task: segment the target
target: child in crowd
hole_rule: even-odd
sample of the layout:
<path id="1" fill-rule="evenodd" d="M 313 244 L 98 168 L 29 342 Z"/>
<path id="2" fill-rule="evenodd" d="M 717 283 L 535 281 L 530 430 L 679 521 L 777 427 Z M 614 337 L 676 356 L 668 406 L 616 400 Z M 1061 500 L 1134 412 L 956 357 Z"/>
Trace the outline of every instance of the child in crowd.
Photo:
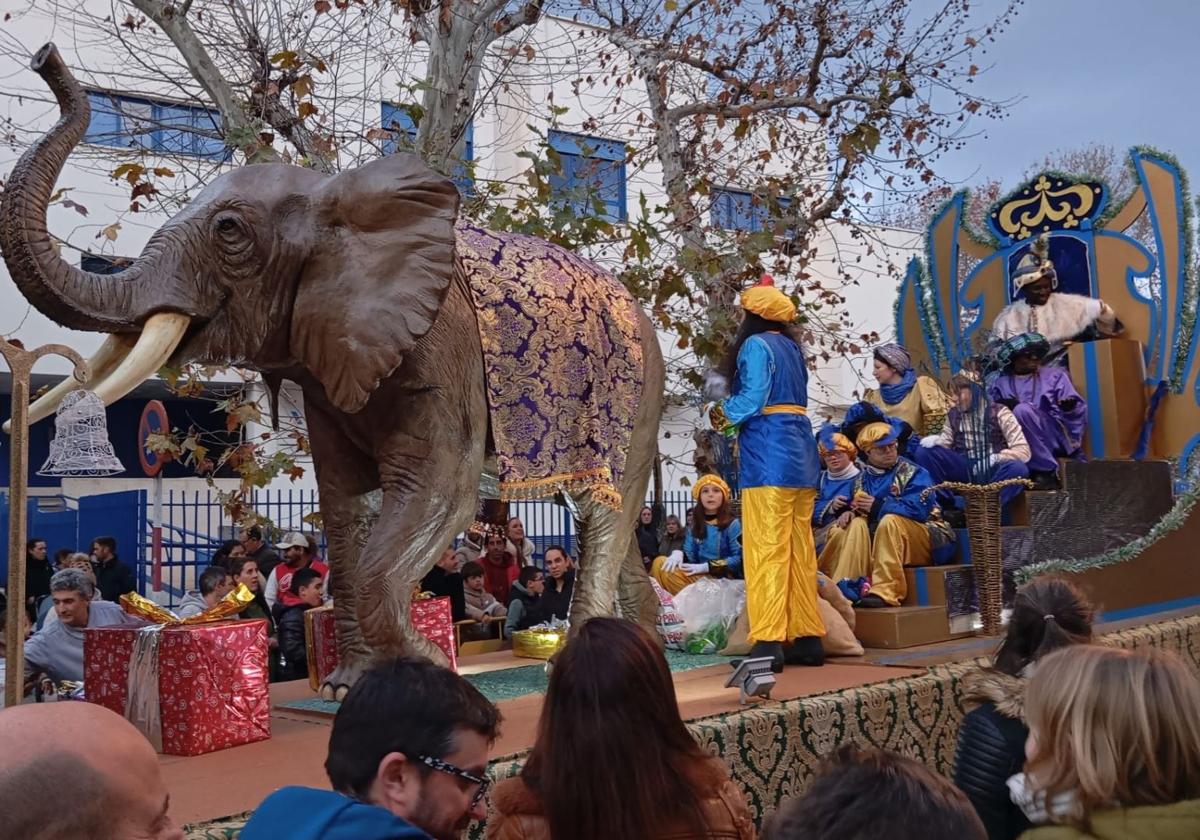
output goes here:
<path id="1" fill-rule="evenodd" d="M 493 621 L 505 619 L 507 614 L 506 608 L 485 586 L 485 570 L 479 562 L 471 561 L 463 566 L 462 574 L 464 581 L 465 608 L 467 617 L 479 624 L 463 628 L 463 639 L 484 639 L 495 636 L 488 625 Z"/>
<path id="2" fill-rule="evenodd" d="M 692 496 L 698 503 L 699 519 L 695 519 L 686 534 L 684 547 L 668 556 L 656 558 L 651 566 L 650 573 L 661 586 L 671 594 L 676 594 L 701 576 L 711 574 L 714 564 L 721 566 L 733 577 L 742 578 L 742 533 L 740 520 L 732 514 L 730 487 L 718 475 L 708 474 L 699 478 L 692 488 Z"/>
<path id="3" fill-rule="evenodd" d="M 545 589 L 545 573 L 535 566 L 526 566 L 521 569 L 517 580 L 511 588 L 505 628 L 505 637 L 510 637 L 516 631 L 526 629 L 543 621 L 542 612 L 542 595 Z"/>
<path id="4" fill-rule="evenodd" d="M 1025 712 L 1029 727 L 1025 771 L 1008 781 L 1012 797 L 1034 824 L 1048 824 L 1021 835 L 1030 840 L 1131 840 L 1137 838 L 1176 840 L 1200 836 L 1200 679 L 1177 656 L 1150 648 L 1133 650 L 1084 646 L 1057 651 L 1041 660 L 1026 689 Z"/>
<path id="5" fill-rule="evenodd" d="M 985 840 L 986 833 L 966 796 L 941 775 L 912 759 L 874 748 L 861 749 L 846 743 L 828 757 L 804 795 L 784 801 L 764 827 L 763 840 L 954 840 Z"/>
<path id="6" fill-rule="evenodd" d="M 279 641 L 280 663 L 280 679 L 284 681 L 307 678 L 308 673 L 305 637 L 304 612 L 322 605 L 322 575 L 310 566 L 295 571 L 291 576 L 290 591 L 299 602 L 287 607 L 280 602 L 275 605 L 274 610 Z"/>

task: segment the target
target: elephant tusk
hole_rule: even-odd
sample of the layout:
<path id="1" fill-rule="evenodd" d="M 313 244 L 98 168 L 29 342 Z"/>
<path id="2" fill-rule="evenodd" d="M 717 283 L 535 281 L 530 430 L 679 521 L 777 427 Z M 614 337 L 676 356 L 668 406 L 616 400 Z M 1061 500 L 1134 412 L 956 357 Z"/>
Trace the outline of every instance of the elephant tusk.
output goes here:
<path id="1" fill-rule="evenodd" d="M 90 388 L 98 395 L 106 406 L 116 402 L 158 371 L 172 354 L 182 340 L 190 321 L 188 316 L 176 313 L 157 313 L 147 320 L 134 346 L 118 367 L 106 378 Z"/>
<path id="2" fill-rule="evenodd" d="M 88 361 L 88 368 L 91 373 L 90 384 L 94 386 L 100 382 L 114 370 L 130 351 L 139 336 L 135 334 L 114 334 L 108 336 L 102 345 Z M 51 415 L 58 407 L 64 397 L 72 391 L 84 386 L 72 377 L 67 377 L 33 402 L 29 407 L 27 421 L 31 424 Z M 3 425 L 4 434 L 11 433 L 11 423 L 7 420 Z"/>

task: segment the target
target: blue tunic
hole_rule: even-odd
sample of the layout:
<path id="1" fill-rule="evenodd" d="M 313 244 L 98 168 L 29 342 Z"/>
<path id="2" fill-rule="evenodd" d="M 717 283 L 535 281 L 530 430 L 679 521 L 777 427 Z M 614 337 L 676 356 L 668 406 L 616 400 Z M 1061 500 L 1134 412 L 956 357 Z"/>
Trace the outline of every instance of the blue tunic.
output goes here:
<path id="1" fill-rule="evenodd" d="M 870 522 L 877 523 L 884 515 L 895 514 L 923 524 L 931 517 L 934 504 L 933 493 L 923 502 L 921 495 L 923 491 L 933 486 L 932 478 L 925 469 L 901 457 L 892 469 L 880 472 L 869 466 L 862 469 L 855 487 L 874 497 L 876 502 L 869 515 Z"/>
<path id="2" fill-rule="evenodd" d="M 817 488 L 819 477 L 818 452 L 810 421 L 806 415 L 788 413 L 762 414 L 763 407 L 775 405 L 807 406 L 807 371 L 801 351 L 792 340 L 778 333 L 766 332 L 752 336 L 744 342 L 739 352 L 731 396 L 724 402 L 724 411 L 730 423 L 738 427 L 740 468 L 739 485 L 741 489 L 759 487 Z"/>
<path id="3" fill-rule="evenodd" d="M 822 471 L 820 475 L 817 498 L 815 502 L 812 521 L 814 525 L 819 527 L 829 524 L 841 513 L 849 509 L 848 504 L 853 498 L 855 486 L 859 473 L 839 479 L 830 478 L 828 471 Z M 847 506 L 836 512 L 829 509 L 835 498 L 841 496 L 847 500 Z"/>
<path id="4" fill-rule="evenodd" d="M 730 575 L 735 578 L 743 578 L 742 535 L 741 523 L 739 519 L 734 519 L 726 528 L 722 529 L 711 523 L 706 523 L 706 534 L 704 540 L 696 540 L 691 529 L 687 529 L 683 551 L 688 563 L 709 563 L 718 559 L 726 560 Z"/>

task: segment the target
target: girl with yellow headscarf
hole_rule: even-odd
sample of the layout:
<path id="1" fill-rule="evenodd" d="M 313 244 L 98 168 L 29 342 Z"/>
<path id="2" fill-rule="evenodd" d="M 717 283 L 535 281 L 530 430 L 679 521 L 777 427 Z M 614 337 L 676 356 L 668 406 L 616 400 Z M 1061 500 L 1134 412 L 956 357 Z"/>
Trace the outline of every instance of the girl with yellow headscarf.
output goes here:
<path id="1" fill-rule="evenodd" d="M 656 559 L 651 566 L 651 574 L 670 594 L 676 594 L 701 576 L 710 574 L 719 568 L 733 578 L 742 578 L 743 571 L 741 522 L 732 513 L 730 487 L 718 475 L 706 474 L 698 479 L 692 489 L 692 496 L 698 503 L 695 509 L 693 523 L 686 533 L 683 549 Z"/>

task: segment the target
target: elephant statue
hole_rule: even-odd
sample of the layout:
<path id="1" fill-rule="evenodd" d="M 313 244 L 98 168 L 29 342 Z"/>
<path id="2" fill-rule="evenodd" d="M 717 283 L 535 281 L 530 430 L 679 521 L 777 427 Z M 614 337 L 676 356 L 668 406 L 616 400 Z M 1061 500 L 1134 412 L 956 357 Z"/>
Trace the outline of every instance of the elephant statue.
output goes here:
<path id="1" fill-rule="evenodd" d="M 395 154 L 333 176 L 286 164 L 247 165 L 220 175 L 153 235 L 138 259 L 118 275 L 90 274 L 63 261 L 47 232 L 46 208 L 57 177 L 90 122 L 89 100 L 50 43 L 31 62 L 57 98 L 62 117 L 17 161 L 5 186 L 0 211 L 0 245 L 11 276 L 31 305 L 64 327 L 110 333 L 91 361 L 90 389 L 111 405 L 166 363 L 234 365 L 258 371 L 276 396 L 283 378 L 301 387 L 329 549 L 341 664 L 322 686 L 322 695 L 340 699 L 375 655 L 409 653 L 444 662 L 443 654 L 410 626 L 410 601 L 415 585 L 476 513 L 482 474 L 496 471 L 501 499 L 556 498 L 569 503 L 579 526 L 580 556 L 571 614 L 574 623 L 615 612 L 652 627 L 656 603 L 631 536 L 654 462 L 665 375 L 661 353 L 651 322 L 618 281 L 601 268 L 549 242 L 457 224 L 458 194 L 454 184 L 411 155 Z M 30 405 L 31 421 L 48 416 L 74 384 L 68 380 Z"/>

